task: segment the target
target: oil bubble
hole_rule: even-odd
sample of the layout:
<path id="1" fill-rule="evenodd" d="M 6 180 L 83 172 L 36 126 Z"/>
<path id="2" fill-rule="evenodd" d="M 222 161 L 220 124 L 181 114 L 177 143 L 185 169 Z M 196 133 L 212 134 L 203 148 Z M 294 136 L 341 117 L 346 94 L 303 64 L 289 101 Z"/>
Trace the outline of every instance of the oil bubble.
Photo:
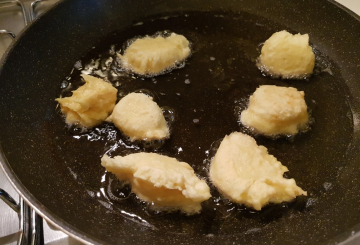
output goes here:
<path id="1" fill-rule="evenodd" d="M 309 198 L 307 202 L 306 203 L 306 208 L 307 208 L 314 205 L 317 201 L 317 198 Z"/>
<path id="2" fill-rule="evenodd" d="M 165 140 L 161 139 L 157 139 L 159 140 L 144 141 L 140 141 L 140 143 L 142 146 L 144 148 L 148 150 L 156 150 L 161 148 L 165 142 Z"/>
<path id="3" fill-rule="evenodd" d="M 210 149 L 208 149 L 205 153 L 207 157 L 203 162 L 204 164 L 205 165 L 203 170 L 207 172 L 207 173 L 209 172 L 209 168 L 212 161 L 215 156 L 217 151 L 220 146 L 221 142 L 222 142 L 223 138 L 222 138 L 215 141 L 211 144 Z"/>
<path id="4" fill-rule="evenodd" d="M 91 130 L 85 127 L 83 127 L 77 124 L 67 124 L 67 131 L 72 135 L 77 135 L 86 133 L 90 131 Z"/>
<path id="5" fill-rule="evenodd" d="M 115 45 L 111 45 L 109 50 L 109 54 L 113 56 L 114 55 L 116 54 L 115 47 Z"/>
<path id="6" fill-rule="evenodd" d="M 60 85 L 61 89 L 64 89 L 68 87 L 69 86 L 69 82 L 65 80 L 61 83 L 61 87 Z"/>
<path id="7" fill-rule="evenodd" d="M 75 62 L 74 67 L 74 68 L 78 70 L 82 70 L 83 68 L 83 66 L 81 60 L 79 60 Z"/>
<path id="8" fill-rule="evenodd" d="M 210 150 L 208 152 L 209 156 L 213 156 L 215 155 L 217 151 L 220 146 L 221 143 L 223 139 L 222 137 L 221 139 L 219 139 L 215 141 L 211 144 Z"/>
<path id="9" fill-rule="evenodd" d="M 203 202 L 202 205 L 202 212 L 209 218 L 213 220 L 218 220 L 225 219 L 232 215 L 233 212 L 236 211 L 236 204 L 235 204 L 231 202 L 227 199 L 222 197 L 223 196 L 218 195 Z"/>
<path id="10" fill-rule="evenodd" d="M 326 191 L 327 191 L 331 190 L 333 186 L 332 183 L 329 182 L 325 182 L 323 185 L 323 186 L 325 190 Z"/>
<path id="11" fill-rule="evenodd" d="M 107 182 L 107 186 L 106 191 L 105 193 L 110 200 L 114 202 L 121 202 L 129 198 L 129 197 L 131 193 L 131 188 L 129 184 L 123 181 L 119 181 L 113 174 L 107 172 L 106 176 Z"/>
<path id="12" fill-rule="evenodd" d="M 168 106 L 165 106 L 161 107 L 161 109 L 163 113 L 164 117 L 167 122 L 167 123 L 172 123 L 176 120 L 177 114 L 176 116 L 176 111 L 172 108 Z"/>

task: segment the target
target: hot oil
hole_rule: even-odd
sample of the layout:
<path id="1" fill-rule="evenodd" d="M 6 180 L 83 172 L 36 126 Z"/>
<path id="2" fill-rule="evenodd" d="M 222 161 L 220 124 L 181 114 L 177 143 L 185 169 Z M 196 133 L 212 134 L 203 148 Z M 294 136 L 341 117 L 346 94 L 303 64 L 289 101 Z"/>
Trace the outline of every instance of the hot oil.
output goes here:
<path id="1" fill-rule="evenodd" d="M 259 45 L 275 32 L 288 28 L 259 17 L 244 13 L 237 14 L 223 13 L 202 13 L 192 12 L 175 16 L 160 16 L 137 21 L 137 24 L 113 34 L 94 47 L 88 54 L 75 63 L 73 71 L 61 85 L 62 96 L 70 96 L 72 91 L 84 83 L 80 77 L 82 73 L 98 76 L 111 83 L 118 89 L 118 100 L 131 92 L 146 92 L 162 109 L 171 130 L 171 138 L 164 141 L 147 144 L 143 142 L 132 142 L 110 123 L 104 123 L 88 131 L 75 128 L 65 128 L 64 142 L 60 143 L 65 164 L 77 177 L 77 182 L 93 194 L 109 211 L 142 225 L 147 229 L 162 229 L 166 228 L 167 232 L 184 233 L 195 233 L 213 235 L 235 232 L 252 235 L 260 231 L 267 231 L 280 226 L 305 226 L 316 222 L 316 216 L 320 213 L 322 205 L 329 205 L 337 200 L 332 199 L 332 193 L 337 189 L 336 176 L 345 163 L 344 155 L 352 136 L 352 121 L 346 116 L 350 113 L 340 69 L 317 49 L 317 63 L 316 74 L 305 80 L 288 80 L 274 79 L 263 75 L 256 66 L 256 60 L 260 52 Z M 266 146 L 271 154 L 291 170 L 284 176 L 295 179 L 298 185 L 309 193 L 309 197 L 299 197 L 292 202 L 265 206 L 262 211 L 256 211 L 230 202 L 221 196 L 208 179 L 209 165 L 223 137 L 235 131 L 251 133 L 239 123 L 239 112 L 245 108 L 249 97 L 261 85 L 291 86 L 305 92 L 305 99 L 315 121 L 308 132 L 297 135 L 291 142 L 285 138 L 275 139 L 253 134 L 258 144 Z M 200 214 L 188 216 L 179 212 L 155 211 L 129 191 L 129 187 L 120 181 L 111 173 L 106 173 L 100 162 L 100 158 L 105 154 L 112 156 L 129 154 L 143 151 L 163 154 L 189 163 L 200 178 L 204 178 L 211 187 L 212 198 L 203 203 L 203 210 Z M 133 37 L 149 35 L 165 30 L 183 35 L 192 43 L 192 56 L 185 61 L 184 67 L 153 78 L 143 77 L 130 74 L 118 66 L 116 57 Z M 324 192 L 324 183 L 331 183 L 332 188 L 327 188 Z"/>

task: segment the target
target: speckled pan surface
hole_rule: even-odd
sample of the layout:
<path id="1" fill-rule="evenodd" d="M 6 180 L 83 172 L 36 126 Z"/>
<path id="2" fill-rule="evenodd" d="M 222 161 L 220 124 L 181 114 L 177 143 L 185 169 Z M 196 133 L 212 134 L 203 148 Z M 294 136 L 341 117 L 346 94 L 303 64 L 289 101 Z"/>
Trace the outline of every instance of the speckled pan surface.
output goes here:
<path id="1" fill-rule="evenodd" d="M 360 23 L 359 18 L 351 15 L 329 1 L 279 1 L 244 0 L 240 1 L 153 1 L 69 0 L 62 2 L 32 25 L 20 36 L 2 64 L 0 76 L 0 127 L 1 161 L 5 170 L 18 189 L 42 214 L 65 230 L 90 243 L 101 244 L 192 244 L 200 243 L 221 244 L 333 244 L 343 241 L 360 230 L 360 167 L 360 134 L 358 125 L 360 108 Z M 264 145 L 290 170 L 287 176 L 295 178 L 298 184 L 309 193 L 308 197 L 299 198 L 288 204 L 270 205 L 258 213 L 238 205 L 224 204 L 218 208 L 214 200 L 204 203 L 203 214 L 187 218 L 181 214 L 159 215 L 146 213 L 132 198 L 121 201 L 110 201 L 103 196 L 101 189 L 107 188 L 113 181 L 100 165 L 100 156 L 111 147 L 99 130 L 97 141 L 88 141 L 86 135 L 68 131 L 56 109 L 55 98 L 61 94 L 60 85 L 69 74 L 76 60 L 86 61 L 105 51 L 114 43 L 118 48 L 128 39 L 137 35 L 152 34 L 166 29 L 186 35 L 193 44 L 193 53 L 185 67 L 153 80 L 136 78 L 129 86 L 124 77 L 119 88 L 127 92 L 138 89 L 155 91 L 159 104 L 174 107 L 178 115 L 173 125 L 173 136 L 158 152 L 189 162 L 201 176 L 205 177 L 206 153 L 211 147 L 211 143 L 232 132 L 244 130 L 237 122 L 236 112 L 244 106 L 244 100 L 261 84 L 292 86 L 305 91 L 307 103 L 315 120 L 312 130 L 295 138 L 292 142 L 284 139 L 274 140 L 256 136 L 258 143 Z M 325 59 L 319 59 L 330 65 L 330 72 L 322 72 L 305 81 L 283 81 L 262 76 L 255 66 L 258 45 L 274 31 L 286 29 L 292 32 L 309 33 L 311 43 Z M 75 85 L 78 73 L 74 72 L 70 79 Z M 100 129 L 112 130 L 111 125 L 103 125 Z M 121 142 L 121 136 L 115 129 L 117 142 Z M 199 119 L 199 124 L 194 124 L 192 119 Z M 188 78 L 191 84 L 183 83 Z"/>

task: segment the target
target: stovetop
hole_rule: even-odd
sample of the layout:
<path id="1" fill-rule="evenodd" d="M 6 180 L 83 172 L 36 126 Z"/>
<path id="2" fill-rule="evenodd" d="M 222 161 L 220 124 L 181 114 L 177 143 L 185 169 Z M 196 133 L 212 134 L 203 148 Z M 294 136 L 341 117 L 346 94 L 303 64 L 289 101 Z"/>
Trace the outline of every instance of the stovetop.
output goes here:
<path id="1" fill-rule="evenodd" d="M 54 4 L 60 0 L 0 0 L 0 57 L 2 57 L 8 47 L 11 43 L 13 39 L 12 35 L 18 35 L 22 29 L 34 19 L 50 8 Z M 17 244 L 20 235 L 19 228 L 19 217 L 11 208 L 1 201 L 0 202 L 0 244 Z M 45 244 L 58 245 L 65 245 L 70 244 L 74 245 L 80 243 L 62 232 L 50 227 L 44 220 L 43 224 L 44 228 L 44 240 Z M 0 169 L 0 187 L 8 192 L 15 200 L 19 200 L 19 196 L 15 190 L 10 184 L 1 168 Z M 360 0 L 336 0 L 357 14 L 360 15 Z M 359 244 L 360 241 L 357 239 L 349 243 L 349 245 Z M 3 33 L 8 30 L 8 33 Z"/>

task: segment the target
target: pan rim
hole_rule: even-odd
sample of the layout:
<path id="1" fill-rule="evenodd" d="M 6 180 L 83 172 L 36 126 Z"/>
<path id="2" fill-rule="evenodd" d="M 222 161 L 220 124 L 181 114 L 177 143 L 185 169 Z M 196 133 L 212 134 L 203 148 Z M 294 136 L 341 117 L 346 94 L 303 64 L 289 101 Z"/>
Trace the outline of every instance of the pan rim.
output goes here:
<path id="1" fill-rule="evenodd" d="M 348 13 L 350 16 L 360 21 L 360 15 L 357 14 L 345 6 L 335 0 L 329 0 L 327 1 L 331 3 L 332 4 L 333 4 L 337 7 Z"/>

